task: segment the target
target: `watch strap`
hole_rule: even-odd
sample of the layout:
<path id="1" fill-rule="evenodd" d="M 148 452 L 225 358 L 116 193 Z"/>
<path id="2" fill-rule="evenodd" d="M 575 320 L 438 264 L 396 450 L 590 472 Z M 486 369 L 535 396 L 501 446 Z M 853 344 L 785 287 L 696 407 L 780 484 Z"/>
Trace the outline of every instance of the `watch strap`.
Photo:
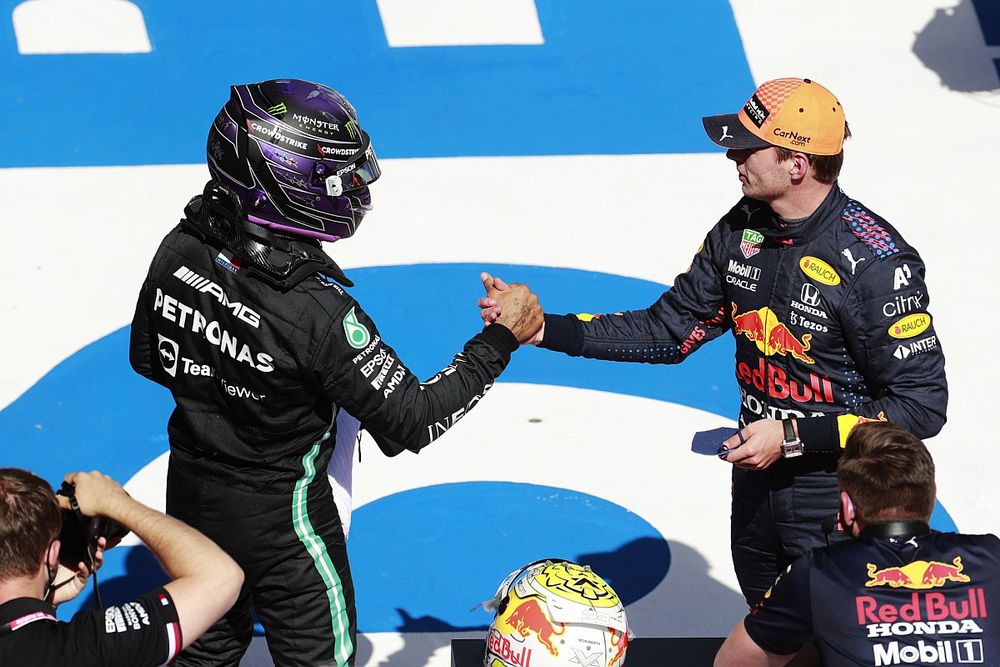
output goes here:
<path id="1" fill-rule="evenodd" d="M 782 422 L 784 434 L 784 442 L 787 443 L 792 442 L 798 439 L 795 433 L 795 429 L 791 418 L 784 418 Z"/>
<path id="2" fill-rule="evenodd" d="M 795 433 L 795 426 L 791 417 L 782 420 L 784 438 L 780 447 L 782 459 L 792 458 L 800 456 L 804 453 L 804 446 L 801 440 Z"/>

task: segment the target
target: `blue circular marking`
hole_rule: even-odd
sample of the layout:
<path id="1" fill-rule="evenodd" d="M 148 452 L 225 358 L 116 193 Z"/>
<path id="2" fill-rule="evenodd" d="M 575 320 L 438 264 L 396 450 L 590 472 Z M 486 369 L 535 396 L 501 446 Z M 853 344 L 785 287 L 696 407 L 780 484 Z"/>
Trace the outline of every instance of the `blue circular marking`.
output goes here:
<path id="1" fill-rule="evenodd" d="M 349 545 L 357 596 L 359 630 L 366 632 L 449 632 L 485 629 L 493 618 L 484 611 L 468 612 L 473 605 L 492 596 L 507 573 L 540 558 L 562 558 L 590 566 L 612 586 L 626 605 L 649 593 L 669 571 L 670 550 L 660 533 L 637 514 L 601 498 L 565 489 L 509 482 L 466 482 L 420 488 L 387 496 L 356 510 Z"/>

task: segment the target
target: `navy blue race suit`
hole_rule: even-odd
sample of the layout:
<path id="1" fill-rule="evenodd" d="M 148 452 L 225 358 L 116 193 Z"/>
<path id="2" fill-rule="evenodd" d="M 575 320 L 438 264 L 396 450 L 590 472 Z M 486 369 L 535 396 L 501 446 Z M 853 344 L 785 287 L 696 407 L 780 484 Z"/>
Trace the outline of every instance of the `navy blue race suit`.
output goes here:
<path id="1" fill-rule="evenodd" d="M 307 273 L 295 284 L 280 288 L 249 274 L 225 248 L 202 239 L 184 222 L 165 237 L 154 258 L 139 297 L 132 326 L 130 358 L 135 371 L 170 389 L 177 405 L 167 425 L 171 451 L 167 490 L 167 511 L 203 532 L 228 552 L 245 570 L 246 584 L 234 608 L 180 657 L 180 664 L 237 664 L 252 636 L 251 604 L 267 631 L 269 648 L 277 665 L 354 664 L 356 626 L 354 596 L 343 531 L 326 474 L 335 439 L 335 419 L 341 407 L 357 418 L 387 456 L 418 450 L 432 442 L 478 402 L 505 367 L 518 343 L 504 326 L 490 326 L 473 336 L 458 356 L 434 378 L 422 384 L 407 368 L 362 308 L 337 282 L 350 284 L 326 255 L 324 269 Z M 287 239 L 289 253 L 316 256 L 320 246 L 305 239 Z M 198 216 L 197 198 L 187 210 L 189 220 Z"/>
<path id="2" fill-rule="evenodd" d="M 824 665 L 832 667 L 915 664 L 927 665 L 1000 664 L 1000 567 L 1000 539 L 993 535 L 927 534 L 918 535 L 868 536 L 819 549 L 796 561 L 778 581 L 757 608 L 743 622 L 750 639 L 767 652 L 786 655 L 797 651 L 808 641 L 816 642 Z"/>
<path id="3" fill-rule="evenodd" d="M 600 316 L 546 315 L 543 347 L 589 358 L 663 364 L 678 363 L 729 329 L 736 339 L 735 371 L 741 395 L 740 425 L 763 419 L 798 418 L 798 432 L 805 446 L 805 456 L 779 461 L 761 472 L 734 467 L 732 538 L 734 565 L 745 597 L 752 606 L 792 560 L 824 542 L 821 522 L 839 511 L 835 470 L 837 457 L 849 431 L 859 418 L 887 419 L 924 438 L 937 434 L 945 421 L 947 394 L 943 355 L 928 309 L 929 300 L 921 258 L 890 225 L 835 186 L 811 217 L 788 224 L 778 221 L 766 203 L 743 197 L 708 234 L 691 265 L 657 301 L 646 309 Z"/>

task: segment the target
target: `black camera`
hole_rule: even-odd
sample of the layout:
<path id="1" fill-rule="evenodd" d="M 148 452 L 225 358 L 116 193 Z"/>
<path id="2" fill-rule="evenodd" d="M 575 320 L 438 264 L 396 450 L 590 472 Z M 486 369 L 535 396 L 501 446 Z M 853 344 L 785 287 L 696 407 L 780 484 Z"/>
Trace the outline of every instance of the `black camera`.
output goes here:
<path id="1" fill-rule="evenodd" d="M 62 525 L 59 536 L 61 544 L 59 559 L 61 564 L 75 571 L 78 562 L 83 562 L 89 566 L 93 567 L 98 541 L 101 537 L 105 538 L 109 547 L 118 543 L 129 533 L 128 529 L 110 518 L 100 516 L 90 517 L 81 514 L 75 495 L 75 484 L 64 482 L 57 494 L 69 498 L 71 509 L 62 509 Z"/>

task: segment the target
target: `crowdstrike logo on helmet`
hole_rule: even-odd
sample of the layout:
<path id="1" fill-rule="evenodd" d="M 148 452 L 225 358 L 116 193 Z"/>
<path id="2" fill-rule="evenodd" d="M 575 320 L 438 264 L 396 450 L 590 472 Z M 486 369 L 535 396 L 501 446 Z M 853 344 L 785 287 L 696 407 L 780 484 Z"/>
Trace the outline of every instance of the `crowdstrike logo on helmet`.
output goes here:
<path id="1" fill-rule="evenodd" d="M 283 134 L 281 130 L 277 127 L 255 119 L 247 119 L 247 126 L 251 133 L 272 142 L 304 150 L 308 150 L 308 145 L 305 141 L 301 141 Z"/>
<path id="2" fill-rule="evenodd" d="M 327 157 L 350 157 L 357 153 L 360 147 L 356 146 L 351 148 L 340 148 L 317 143 L 317 148 L 320 155 Z"/>

